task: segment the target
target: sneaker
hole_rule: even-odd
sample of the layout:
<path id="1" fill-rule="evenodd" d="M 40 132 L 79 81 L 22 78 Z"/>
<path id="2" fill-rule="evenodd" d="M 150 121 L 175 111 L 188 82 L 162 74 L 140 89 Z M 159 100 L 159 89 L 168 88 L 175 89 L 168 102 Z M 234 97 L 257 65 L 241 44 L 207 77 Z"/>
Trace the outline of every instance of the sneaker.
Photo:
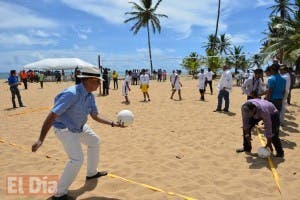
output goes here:
<path id="1" fill-rule="evenodd" d="M 229 112 L 229 110 L 227 109 L 223 109 L 223 112 Z"/>
<path id="2" fill-rule="evenodd" d="M 100 172 L 99 172 L 93 176 L 86 176 L 86 180 L 88 180 L 98 178 L 104 176 L 106 176 L 108 173 L 106 171 L 102 171 Z"/>
<path id="3" fill-rule="evenodd" d="M 68 200 L 68 196 L 66 193 L 65 195 L 58 197 L 52 196 L 52 198 L 50 199 L 55 200 Z"/>

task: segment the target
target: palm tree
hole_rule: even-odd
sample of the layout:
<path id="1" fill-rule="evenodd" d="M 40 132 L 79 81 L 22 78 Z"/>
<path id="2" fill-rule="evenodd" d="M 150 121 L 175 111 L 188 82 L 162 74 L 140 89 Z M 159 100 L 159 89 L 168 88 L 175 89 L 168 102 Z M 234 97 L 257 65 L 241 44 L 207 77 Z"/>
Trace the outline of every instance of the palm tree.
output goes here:
<path id="1" fill-rule="evenodd" d="M 272 9 L 270 16 L 271 17 L 277 17 L 278 13 L 280 14 L 281 24 L 283 24 L 288 20 L 290 19 L 290 13 L 294 12 L 293 11 L 293 10 L 290 6 L 294 5 L 290 3 L 289 4 L 289 0 L 274 0 L 276 4 L 268 8 Z M 283 56 L 284 52 L 282 47 L 281 46 L 279 50 L 280 52 L 280 63 L 283 63 Z M 280 36 L 284 36 L 286 34 L 284 33 Z"/>
<path id="2" fill-rule="evenodd" d="M 208 50 L 213 51 L 215 54 L 216 56 L 218 52 L 218 44 L 220 43 L 220 39 L 217 37 L 216 37 L 212 34 L 210 34 L 207 39 L 209 41 L 202 47 L 205 47 L 207 51 Z"/>
<path id="3" fill-rule="evenodd" d="M 227 34 L 221 34 L 220 37 L 220 42 L 218 47 L 219 51 L 219 52 L 222 56 L 223 52 L 226 56 L 230 51 L 231 47 L 231 43 L 230 38 L 225 35 Z"/>
<path id="4" fill-rule="evenodd" d="M 134 21 L 135 23 L 131 28 L 130 30 L 135 34 L 137 34 L 142 26 L 147 28 L 148 44 L 149 55 L 151 72 L 152 74 L 153 70 L 152 59 L 151 50 L 151 46 L 150 39 L 149 26 L 151 25 L 154 34 L 156 32 L 156 28 L 159 33 L 160 33 L 161 29 L 159 18 L 163 17 L 167 18 L 168 16 L 163 14 L 159 14 L 155 13 L 158 7 L 162 0 L 158 0 L 158 1 L 153 8 L 152 5 L 152 0 L 140 0 L 141 5 L 138 4 L 134 2 L 128 2 L 134 6 L 132 7 L 134 11 L 124 13 L 127 15 L 131 15 L 133 16 L 129 18 L 124 21 L 124 23 L 131 22 L 129 21 Z"/>
<path id="5" fill-rule="evenodd" d="M 243 51 L 243 47 L 241 46 L 234 46 L 233 49 L 233 51 L 230 51 L 229 56 L 227 59 L 227 62 L 235 66 L 235 73 L 237 73 L 237 70 L 240 69 L 246 69 L 248 65 L 248 62 L 246 61 L 245 54 Z"/>
<path id="6" fill-rule="evenodd" d="M 252 60 L 252 66 L 254 67 L 255 66 L 259 69 L 261 69 L 261 65 L 262 66 L 264 61 L 262 56 L 260 54 L 257 54 L 253 55 L 253 56 L 251 60 Z"/>
<path id="7" fill-rule="evenodd" d="M 293 13 L 293 9 L 290 7 L 294 5 L 288 2 L 291 0 L 274 0 L 276 4 L 268 8 L 272 9 L 271 13 L 270 14 L 271 18 L 273 16 L 277 16 L 278 13 L 280 13 L 280 17 L 282 20 L 289 19 L 290 17 L 290 13 Z"/>
<path id="8" fill-rule="evenodd" d="M 191 52 L 189 56 L 184 58 L 181 64 L 181 66 L 182 66 L 192 74 L 192 78 L 194 78 L 194 76 L 200 66 L 201 63 L 199 55 L 195 52 Z"/>

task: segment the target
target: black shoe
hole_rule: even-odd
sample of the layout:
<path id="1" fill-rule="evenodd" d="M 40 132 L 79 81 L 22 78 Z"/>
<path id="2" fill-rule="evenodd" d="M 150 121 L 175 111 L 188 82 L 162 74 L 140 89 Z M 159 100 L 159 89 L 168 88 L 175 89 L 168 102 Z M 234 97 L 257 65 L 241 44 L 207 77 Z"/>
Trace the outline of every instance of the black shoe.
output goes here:
<path id="1" fill-rule="evenodd" d="M 237 151 L 235 152 L 240 153 L 245 151 L 244 148 L 240 148 L 235 150 Z"/>
<path id="2" fill-rule="evenodd" d="M 68 200 L 68 196 L 66 193 L 65 195 L 58 197 L 52 196 L 52 198 L 50 199 L 55 200 Z"/>
<path id="3" fill-rule="evenodd" d="M 223 112 L 229 112 L 229 110 L 227 109 L 223 109 Z"/>
<path id="4" fill-rule="evenodd" d="M 221 109 L 217 109 L 212 112 L 221 112 Z"/>
<path id="5" fill-rule="evenodd" d="M 88 180 L 101 177 L 104 176 L 106 176 L 108 173 L 105 171 L 100 171 L 102 172 L 98 172 L 96 175 L 92 176 L 86 176 L 86 180 Z"/>
<path id="6" fill-rule="evenodd" d="M 244 152 L 247 153 L 251 153 L 251 150 L 246 150 L 243 148 L 238 148 L 240 149 L 236 149 L 236 153 L 240 153 Z"/>
<path id="7" fill-rule="evenodd" d="M 275 156 L 275 157 L 282 158 L 284 157 L 284 153 L 277 153 Z"/>

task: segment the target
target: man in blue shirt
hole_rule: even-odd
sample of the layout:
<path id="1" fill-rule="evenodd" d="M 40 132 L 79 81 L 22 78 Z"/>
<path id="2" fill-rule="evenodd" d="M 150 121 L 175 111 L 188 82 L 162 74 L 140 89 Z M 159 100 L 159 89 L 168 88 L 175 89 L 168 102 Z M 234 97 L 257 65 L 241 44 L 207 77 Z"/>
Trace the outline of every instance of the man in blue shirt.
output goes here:
<path id="1" fill-rule="evenodd" d="M 10 87 L 10 89 L 12 96 L 12 100 L 13 108 L 16 108 L 15 96 L 17 96 L 19 104 L 20 107 L 24 107 L 23 103 L 22 102 L 20 93 L 18 88 L 19 87 L 17 86 L 22 84 L 18 81 L 18 77 L 16 71 L 17 70 L 11 70 L 10 73 L 10 75 L 8 79 L 8 83 Z"/>
<path id="2" fill-rule="evenodd" d="M 62 143 L 69 158 L 69 162 L 66 165 L 58 184 L 56 193 L 51 199 L 67 199 L 67 192 L 69 187 L 72 183 L 78 173 L 83 162 L 83 153 L 81 147 L 81 142 L 87 146 L 87 173 L 86 178 L 87 180 L 107 175 L 106 171 L 99 172 L 97 168 L 99 157 L 99 146 L 100 140 L 97 134 L 86 124 L 88 116 L 89 115 L 96 121 L 107 125 L 122 127 L 122 125 L 114 122 L 105 118 L 99 114 L 96 105 L 94 96 L 92 92 L 97 90 L 100 84 L 100 73 L 99 69 L 90 67 L 92 68 L 84 68 L 80 70 L 80 75 L 77 76 L 82 79 L 82 82 L 65 90 L 56 96 L 54 106 L 44 122 L 41 131 L 38 141 L 32 145 L 32 151 L 35 152 L 42 145 L 47 134 L 52 125 L 53 125 L 56 135 Z"/>
<path id="3" fill-rule="evenodd" d="M 280 65 L 275 63 L 270 67 L 271 76 L 270 77 L 268 80 L 268 89 L 266 97 L 266 99 L 273 103 L 279 112 L 281 112 L 282 105 L 282 101 L 284 96 L 285 90 L 286 80 L 283 78 L 281 76 L 278 71 L 280 67 Z"/>

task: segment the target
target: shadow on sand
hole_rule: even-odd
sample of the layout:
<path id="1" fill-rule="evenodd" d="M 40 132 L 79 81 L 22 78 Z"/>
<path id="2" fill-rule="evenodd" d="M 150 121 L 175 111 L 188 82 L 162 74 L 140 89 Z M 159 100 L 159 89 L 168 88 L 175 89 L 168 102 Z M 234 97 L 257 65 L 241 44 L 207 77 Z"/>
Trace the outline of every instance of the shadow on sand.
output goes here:
<path id="1" fill-rule="evenodd" d="M 94 190 L 96 188 L 98 181 L 98 179 L 93 179 L 85 182 L 85 184 L 81 187 L 75 190 L 69 190 L 68 193 L 68 200 L 75 200 L 80 196 L 85 193 L 85 192 Z M 107 197 L 103 197 L 99 196 L 100 197 L 94 196 L 93 197 L 81 198 L 83 200 L 119 200 L 121 199 Z M 46 200 L 51 200 L 51 197 L 50 197 Z"/>

